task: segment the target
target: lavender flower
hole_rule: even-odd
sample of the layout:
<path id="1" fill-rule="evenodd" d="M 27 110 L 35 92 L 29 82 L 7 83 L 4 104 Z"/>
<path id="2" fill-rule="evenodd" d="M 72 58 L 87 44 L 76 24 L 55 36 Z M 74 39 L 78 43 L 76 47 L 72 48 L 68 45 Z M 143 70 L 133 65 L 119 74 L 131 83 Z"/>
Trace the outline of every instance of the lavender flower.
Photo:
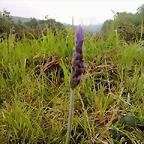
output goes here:
<path id="1" fill-rule="evenodd" d="M 70 83 L 71 92 L 70 95 L 70 106 L 69 111 L 68 126 L 67 131 L 66 144 L 69 144 L 70 140 L 70 136 L 72 125 L 72 118 L 74 107 L 74 92 L 76 87 L 77 87 L 81 80 L 82 79 L 85 65 L 83 58 L 84 45 L 83 47 L 84 35 L 83 30 L 81 26 L 78 26 L 76 30 L 75 36 L 75 40 L 76 46 L 74 48 L 75 51 L 73 55 L 72 63 L 72 67 L 71 70 L 72 68 Z"/>
<path id="2" fill-rule="evenodd" d="M 84 35 L 83 30 L 81 26 L 78 26 L 76 30 L 75 37 L 75 42 L 76 46 L 74 48 L 75 51 L 73 55 L 72 64 L 72 71 L 71 75 L 70 84 L 71 89 L 75 89 L 73 88 L 77 87 L 81 80 L 82 79 L 85 65 L 83 58 L 83 54 L 84 48 L 83 44 L 84 40 Z"/>

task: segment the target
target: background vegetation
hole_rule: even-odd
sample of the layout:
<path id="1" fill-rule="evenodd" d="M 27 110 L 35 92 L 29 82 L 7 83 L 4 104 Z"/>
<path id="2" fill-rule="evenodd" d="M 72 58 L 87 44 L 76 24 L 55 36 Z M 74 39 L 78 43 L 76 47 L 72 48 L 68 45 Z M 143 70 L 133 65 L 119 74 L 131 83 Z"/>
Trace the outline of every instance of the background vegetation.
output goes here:
<path id="1" fill-rule="evenodd" d="M 116 12 L 118 13 L 113 12 L 114 14 L 114 20 L 106 20 L 103 25 L 102 29 L 101 29 L 104 33 L 108 31 L 109 30 L 110 32 L 113 27 L 114 25 L 115 29 L 117 29 L 120 34 L 121 38 L 125 39 L 127 42 L 136 41 L 140 39 L 140 38 L 144 38 L 143 24 L 144 12 L 144 3 L 143 5 L 137 8 L 137 12 L 135 14 L 124 12 Z"/>
<path id="2" fill-rule="evenodd" d="M 1 35 L 6 35 L 0 43 L 0 144 L 36 143 L 39 144 L 45 143 L 52 144 L 61 144 L 65 143 L 68 117 L 69 99 L 69 79 L 74 43 L 74 32 L 73 28 L 66 28 L 61 24 L 52 19 L 38 22 L 33 18 L 28 22 L 23 23 L 22 21 L 15 22 L 11 19 L 10 14 L 5 11 L 0 18 L 0 29 Z M 85 61 L 87 66 L 85 70 L 85 74 L 81 84 L 77 87 L 75 95 L 74 117 L 73 121 L 71 143 L 74 144 L 86 144 L 90 143 L 97 144 L 121 144 L 125 143 L 132 144 L 140 144 L 144 143 L 144 60 L 143 33 L 143 24 L 140 17 L 143 12 L 143 4 L 138 10 L 138 14 L 130 14 L 124 13 L 116 14 L 115 21 L 106 21 L 103 26 L 102 31 L 95 36 L 91 34 L 85 34 Z M 135 28 L 140 28 L 139 31 L 135 31 Z M 106 30 L 106 25 L 111 28 Z M 121 32 L 117 29 L 120 25 Z M 70 36 L 66 39 L 66 34 Z M 134 34 L 134 39 L 131 38 Z"/>

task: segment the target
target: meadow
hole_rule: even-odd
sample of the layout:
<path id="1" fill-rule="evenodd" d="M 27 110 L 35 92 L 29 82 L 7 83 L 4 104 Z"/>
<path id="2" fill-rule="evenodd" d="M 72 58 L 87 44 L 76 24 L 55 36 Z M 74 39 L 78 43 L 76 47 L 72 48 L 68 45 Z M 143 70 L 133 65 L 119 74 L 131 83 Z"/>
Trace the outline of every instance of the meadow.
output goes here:
<path id="1" fill-rule="evenodd" d="M 47 36 L 43 35 L 41 39 L 34 39 L 30 40 L 25 37 L 20 41 L 14 42 L 14 35 L 0 43 L 0 144 L 64 144 L 66 137 L 68 118 L 68 114 L 70 95 L 69 81 L 70 77 L 71 62 L 73 53 L 74 41 L 73 29 L 69 29 L 68 34 L 69 36 L 67 42 L 63 34 L 62 30 L 57 31 L 56 37 L 50 29 L 47 29 Z M 128 44 L 123 40 L 119 38 L 119 34 L 114 31 L 114 28 L 108 35 L 107 39 L 102 37 L 96 41 L 93 35 L 85 35 L 85 39 L 84 43 L 85 49 L 84 54 L 84 58 L 86 65 L 84 76 L 81 82 L 78 86 L 75 91 L 74 112 L 71 136 L 71 144 L 140 144 L 144 143 L 144 51 L 143 40 L 139 40 Z"/>

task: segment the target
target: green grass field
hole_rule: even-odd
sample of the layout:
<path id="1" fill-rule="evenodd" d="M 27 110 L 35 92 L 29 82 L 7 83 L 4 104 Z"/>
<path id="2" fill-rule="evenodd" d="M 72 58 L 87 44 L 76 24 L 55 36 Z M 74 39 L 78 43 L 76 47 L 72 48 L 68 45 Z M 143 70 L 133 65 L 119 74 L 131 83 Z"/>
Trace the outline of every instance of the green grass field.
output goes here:
<path id="1" fill-rule="evenodd" d="M 55 37 L 51 30 L 47 29 L 49 35 L 43 36 L 43 40 L 37 39 L 30 40 L 25 38 L 20 42 L 14 42 L 14 35 L 7 41 L 0 42 L 0 144 L 64 144 L 66 137 L 68 118 L 68 114 L 70 95 L 69 81 L 70 77 L 70 71 L 74 45 L 72 28 L 69 30 L 68 47 L 66 45 L 66 40 L 62 36 L 63 31 L 58 31 Z M 86 65 L 84 77 L 75 91 L 74 114 L 71 137 L 71 144 L 123 144 L 127 142 L 127 144 L 144 144 L 144 48 L 142 45 L 143 41 L 126 45 L 113 30 L 109 34 L 108 39 L 104 40 L 103 37 L 96 42 L 93 36 L 86 35 L 84 44 L 85 46 L 84 57 Z"/>

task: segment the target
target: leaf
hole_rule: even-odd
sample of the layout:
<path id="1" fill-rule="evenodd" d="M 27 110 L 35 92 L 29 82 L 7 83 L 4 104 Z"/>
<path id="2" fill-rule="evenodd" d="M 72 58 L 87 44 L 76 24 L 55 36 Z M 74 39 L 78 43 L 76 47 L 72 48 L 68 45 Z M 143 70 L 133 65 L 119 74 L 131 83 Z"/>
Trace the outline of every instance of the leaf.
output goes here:
<path id="1" fill-rule="evenodd" d="M 132 113 L 128 113 L 128 115 L 122 118 L 121 117 L 120 123 L 124 123 L 130 126 L 135 127 L 136 125 L 136 123 L 134 117 L 130 114 Z"/>
<path id="2" fill-rule="evenodd" d="M 133 116 L 129 113 L 127 117 L 125 117 L 125 121 L 127 125 L 135 127 L 135 120 Z"/>
<path id="3" fill-rule="evenodd" d="M 119 144 L 123 144 L 121 143 L 125 142 L 125 138 L 123 136 L 120 140 Z"/>
<path id="4" fill-rule="evenodd" d="M 70 73 L 65 64 L 63 60 L 61 58 L 61 62 L 60 65 L 63 70 L 64 74 L 65 85 L 68 87 L 69 87 L 69 85 Z"/>

